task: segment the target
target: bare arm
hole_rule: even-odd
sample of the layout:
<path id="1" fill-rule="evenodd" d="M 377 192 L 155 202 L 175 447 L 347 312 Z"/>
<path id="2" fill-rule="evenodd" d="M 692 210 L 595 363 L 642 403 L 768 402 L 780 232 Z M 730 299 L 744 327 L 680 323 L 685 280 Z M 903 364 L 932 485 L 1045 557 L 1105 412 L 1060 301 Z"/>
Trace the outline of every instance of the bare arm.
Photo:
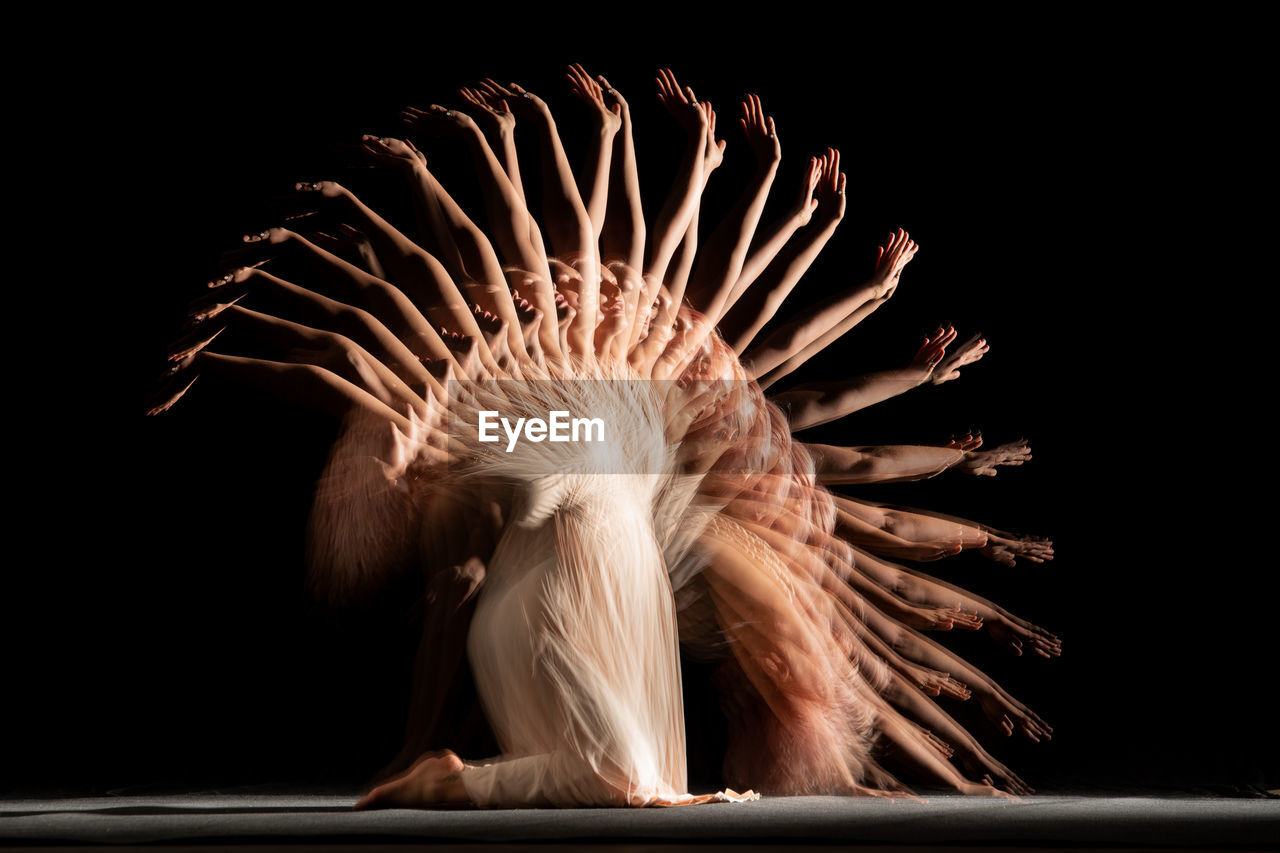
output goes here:
<path id="1" fill-rule="evenodd" d="M 615 103 L 612 108 L 606 105 L 600 84 L 588 74 L 580 64 L 569 65 L 567 76 L 573 93 L 587 105 L 591 112 L 593 133 L 587 153 L 587 161 L 579 182 L 579 192 L 586 205 L 587 213 L 593 227 L 594 238 L 598 241 L 604 226 L 615 137 L 621 128 L 620 106 Z"/>
<path id="2" fill-rule="evenodd" d="M 875 271 L 870 279 L 842 290 L 823 301 L 814 313 L 799 316 L 777 328 L 761 344 L 751 346 L 742 357 L 751 362 L 755 373 L 762 376 L 803 351 L 827 332 L 868 303 L 889 298 L 896 289 L 902 269 L 914 256 L 917 247 L 906 232 L 900 229 L 897 233 L 890 236 L 886 245 L 881 248 Z"/>
<path id="3" fill-rule="evenodd" d="M 743 117 L 739 120 L 749 143 L 755 152 L 757 166 L 734 207 L 716 229 L 702 251 L 688 294 L 691 303 L 715 323 L 722 313 L 735 284 L 739 278 L 780 162 L 780 148 L 773 119 L 764 115 L 758 97 L 751 95 L 742 105 Z M 714 135 L 714 112 L 708 131 Z"/>
<path id="4" fill-rule="evenodd" d="M 534 285 L 530 290 L 533 304 L 545 315 L 554 310 L 554 290 L 540 233 L 531 226 L 532 219 L 525 205 L 522 193 L 517 191 L 474 119 L 459 110 L 448 110 L 438 105 L 432 105 L 426 110 L 406 108 L 401 117 L 412 126 L 426 132 L 451 135 L 461 139 L 471 154 L 485 203 L 487 216 L 497 249 L 506 263 L 533 274 Z M 497 311 L 499 315 L 510 322 L 511 318 L 503 311 Z M 554 336 L 548 335 L 541 343 L 553 342 Z"/>
<path id="5" fill-rule="evenodd" d="M 798 203 L 773 229 L 751 255 L 738 278 L 722 312 L 720 328 L 727 341 L 738 351 L 745 348 L 777 311 L 790 291 L 790 286 L 783 289 L 768 287 L 750 287 L 797 230 L 809 223 L 818 203 L 813 197 L 823 174 L 823 160 L 811 157 Z"/>
<path id="6" fill-rule="evenodd" d="M 669 69 L 662 69 L 658 82 L 660 100 L 686 133 L 687 143 L 684 155 L 669 194 L 651 231 L 651 239 L 648 244 L 649 258 L 644 275 L 658 283 L 665 281 L 667 270 L 687 230 L 697 204 L 704 181 L 704 160 L 709 116 L 700 106 L 691 88 L 681 89 Z"/>
<path id="7" fill-rule="evenodd" d="M 567 338 L 570 348 L 575 355 L 588 360 L 594 357 L 593 337 L 598 318 L 599 286 L 599 263 L 595 232 L 562 144 L 553 115 L 543 100 L 513 83 L 509 88 L 515 96 L 511 106 L 531 123 L 539 137 L 544 183 L 544 226 L 554 252 L 563 260 L 573 260 L 586 285 L 579 295 L 575 318 L 567 328 Z"/>
<path id="8" fill-rule="evenodd" d="M 912 481 L 936 476 L 961 460 L 965 453 L 954 448 L 911 445 L 895 445 L 844 447 L 821 444 L 805 444 L 815 462 L 818 481 L 824 485 L 843 484 L 861 484 Z"/>
<path id="9" fill-rule="evenodd" d="M 620 132 L 615 136 L 604 229 L 601 233 L 601 249 L 603 257 L 610 259 L 621 259 L 633 270 L 643 270 L 646 230 L 642 206 L 631 115 L 627 102 L 617 90 L 613 88 L 602 75 L 596 79 L 604 88 L 604 93 L 612 102 L 621 122 Z"/>
<path id="10" fill-rule="evenodd" d="M 794 432 L 836 420 L 854 412 L 903 393 L 927 381 L 931 372 L 928 368 L 913 366 L 869 373 L 853 379 L 809 383 L 772 397 L 773 402 L 789 412 L 789 420 Z"/>

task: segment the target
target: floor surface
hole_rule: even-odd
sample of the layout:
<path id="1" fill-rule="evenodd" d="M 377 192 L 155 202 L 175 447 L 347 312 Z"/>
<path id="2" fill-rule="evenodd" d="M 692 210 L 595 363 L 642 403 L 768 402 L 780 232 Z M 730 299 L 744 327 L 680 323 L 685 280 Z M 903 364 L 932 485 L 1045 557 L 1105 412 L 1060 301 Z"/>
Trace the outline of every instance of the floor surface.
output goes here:
<path id="1" fill-rule="evenodd" d="M 831 797 L 767 797 L 755 802 L 666 809 L 560 809 L 425 811 L 401 810 L 351 811 L 357 793 L 346 794 L 196 794 L 0 800 L 0 844 L 19 844 L 245 844 L 267 849 L 286 849 L 275 845 L 332 845 L 423 842 L 466 843 L 473 850 L 519 843 L 525 850 L 563 842 L 592 842 L 619 849 L 645 849 L 674 843 L 712 849 L 720 845 L 749 843 L 763 849 L 792 840 L 813 844 L 947 846 L 961 849 L 997 845 L 1029 847 L 1267 848 L 1280 845 L 1280 799 L 1036 795 L 1016 802 L 934 795 L 925 804 Z"/>

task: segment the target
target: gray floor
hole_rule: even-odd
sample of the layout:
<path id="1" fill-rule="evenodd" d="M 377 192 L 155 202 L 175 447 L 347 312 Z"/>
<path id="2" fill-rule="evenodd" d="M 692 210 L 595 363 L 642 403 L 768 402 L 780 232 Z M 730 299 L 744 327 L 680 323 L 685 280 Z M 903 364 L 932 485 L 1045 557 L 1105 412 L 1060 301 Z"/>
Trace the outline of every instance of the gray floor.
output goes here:
<path id="1" fill-rule="evenodd" d="M 757 802 L 668 809 L 622 810 L 598 809 L 477 811 L 351 811 L 354 795 L 186 794 L 81 798 L 0 800 L 0 844 L 118 844 L 238 841 L 285 844 L 353 841 L 402 843 L 411 841 L 496 842 L 603 841 L 621 845 L 638 841 L 700 843 L 747 841 L 762 844 L 799 838 L 811 842 L 971 846 L 987 844 L 1070 846 L 1224 847 L 1280 846 L 1280 800 L 1135 796 L 1131 797 L 1035 796 L 1015 802 L 932 795 L 926 804 L 826 797 L 765 798 Z"/>

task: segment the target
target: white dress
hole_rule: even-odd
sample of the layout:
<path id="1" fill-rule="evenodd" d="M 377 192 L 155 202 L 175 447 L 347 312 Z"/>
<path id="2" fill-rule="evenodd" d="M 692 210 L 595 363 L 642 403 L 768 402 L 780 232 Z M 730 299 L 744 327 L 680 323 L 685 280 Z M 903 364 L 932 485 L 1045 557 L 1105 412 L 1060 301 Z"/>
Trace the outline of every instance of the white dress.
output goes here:
<path id="1" fill-rule="evenodd" d="M 540 383 L 536 399 L 517 389 L 501 404 L 517 413 L 545 411 L 563 394 L 563 405 L 605 418 L 608 441 L 602 445 L 526 443 L 512 452 L 480 446 L 485 476 L 506 475 L 520 489 L 517 508 L 490 561 L 468 638 L 468 652 L 480 697 L 503 752 L 499 760 L 465 769 L 461 778 L 474 803 L 485 806 L 675 805 L 756 798 L 729 791 L 695 797 L 687 792 L 685 735 L 675 606 L 660 543 L 671 536 L 655 530 L 655 517 L 679 517 L 659 504 L 689 490 L 668 490 L 673 457 L 663 438 L 661 405 L 654 383 L 620 381 Z"/>

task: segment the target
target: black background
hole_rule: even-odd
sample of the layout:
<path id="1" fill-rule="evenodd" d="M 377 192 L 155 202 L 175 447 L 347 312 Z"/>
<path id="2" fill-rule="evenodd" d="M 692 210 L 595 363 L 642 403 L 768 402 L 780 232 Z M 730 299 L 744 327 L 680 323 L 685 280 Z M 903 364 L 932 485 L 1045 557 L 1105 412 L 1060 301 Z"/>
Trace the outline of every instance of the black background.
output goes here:
<path id="1" fill-rule="evenodd" d="M 53 112 L 71 111 L 80 130 L 47 195 L 64 248 L 30 286 L 55 347 L 39 361 L 40 394 L 21 459 L 16 561 L 6 602 L 6 714 L 0 788 L 9 792 L 118 790 L 152 785 L 359 784 L 398 749 L 415 638 L 403 596 L 363 612 L 331 613 L 303 597 L 302 534 L 311 484 L 321 467 L 333 425 L 241 390 L 202 380 L 173 412 L 149 420 L 140 413 L 184 308 L 242 232 L 274 223 L 268 201 L 298 179 L 332 177 L 394 201 L 387 175 L 344 168 L 340 148 L 363 132 L 398 133 L 396 110 L 435 101 L 457 107 L 456 87 L 488 75 L 521 82 L 550 102 L 573 160 L 585 147 L 584 124 L 561 74 L 568 60 L 606 74 L 631 102 L 650 216 L 674 166 L 680 140 L 654 99 L 653 72 L 664 64 L 718 108 L 729 161 L 713 181 L 706 207 L 725 205 L 747 154 L 734 120 L 739 97 L 755 91 L 777 121 L 784 157 L 774 197 L 789 201 L 808 155 L 836 145 L 849 176 L 849 214 L 793 298 L 798 304 L 867 271 L 878 239 L 904 225 L 923 246 L 894 299 L 808 371 L 833 377 L 906 363 L 924 333 L 944 322 L 988 335 L 992 352 L 951 385 L 918 390 L 813 434 L 849 444 L 939 441 L 977 424 L 992 443 L 1028 435 L 1036 460 L 989 481 L 950 473 L 934 481 L 860 492 L 1055 537 L 1057 560 L 1008 570 L 969 554 L 928 568 L 1060 634 L 1062 659 L 1012 658 L 981 635 L 943 637 L 1056 726 L 1051 744 L 1005 740 L 974 719 L 995 753 L 1037 787 L 1280 785 L 1270 703 L 1269 627 L 1275 592 L 1268 530 L 1246 520 L 1251 498 L 1205 476 L 1249 465 L 1250 446 L 1227 438 L 1244 429 L 1218 405 L 1240 374 L 1226 367 L 1204 369 L 1204 353 L 1262 322 L 1242 307 L 1224 328 L 1221 297 L 1238 283 L 1227 269 L 1206 277 L 1166 227 L 1202 177 L 1187 131 L 1210 121 L 1194 51 L 1163 64 L 1117 35 L 1058 22 L 1007 39 L 973 21 L 925 44 L 905 20 L 831 21 L 802 10 L 785 26 L 647 19 L 610 27 L 543 18 L 427 27 L 390 21 L 375 42 L 335 21 L 271 36 L 213 28 L 116 43 L 83 67 L 79 98 L 50 97 Z M 440 175 L 465 198 L 469 163 L 452 145 L 419 140 Z M 1248 242 L 1231 221 L 1194 236 L 1228 255 Z M 690 730 L 715 723 L 691 686 Z"/>

